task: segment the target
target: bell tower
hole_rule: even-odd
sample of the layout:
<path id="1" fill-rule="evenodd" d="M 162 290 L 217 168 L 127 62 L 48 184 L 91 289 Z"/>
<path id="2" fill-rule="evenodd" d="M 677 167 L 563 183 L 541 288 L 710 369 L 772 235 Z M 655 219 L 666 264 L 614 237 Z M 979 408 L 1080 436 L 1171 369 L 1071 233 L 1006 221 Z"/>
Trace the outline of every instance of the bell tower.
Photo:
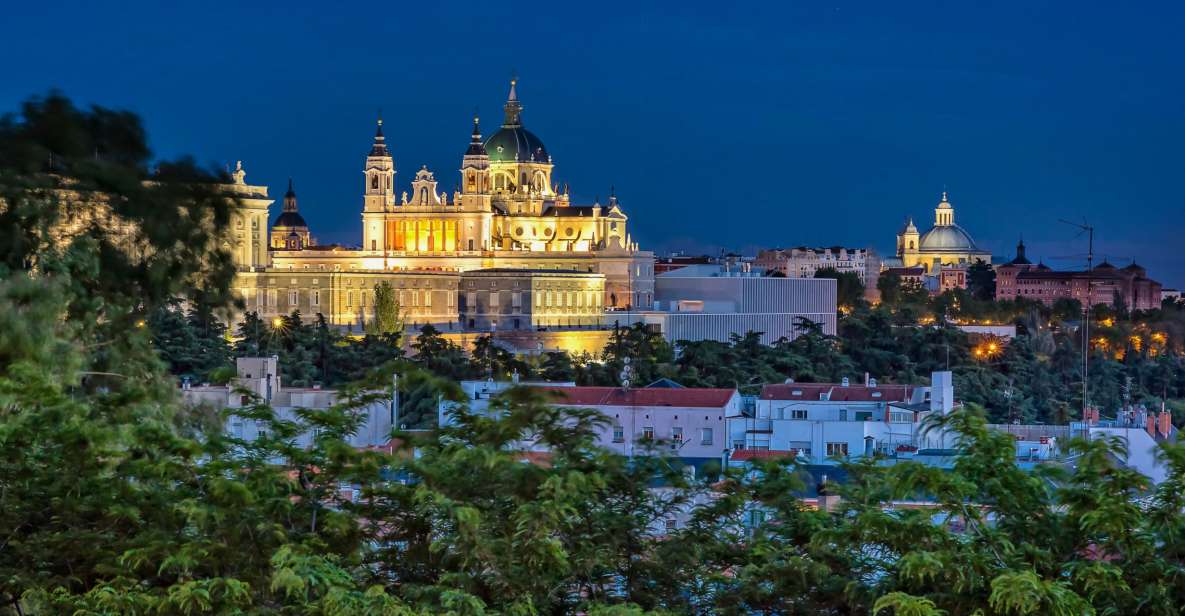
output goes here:
<path id="1" fill-rule="evenodd" d="M 363 250 L 378 251 L 386 248 L 386 226 L 384 213 L 394 211 L 395 206 L 394 187 L 395 166 L 385 141 L 382 118 L 379 116 L 373 144 L 364 164 L 364 204 L 362 216 L 363 220 Z"/>
<path id="2" fill-rule="evenodd" d="M 364 212 L 370 212 L 388 211 L 395 205 L 394 188 L 394 176 L 396 172 L 393 161 L 386 144 L 383 132 L 383 121 L 380 117 L 377 121 L 376 133 L 372 147 L 366 159 L 364 170 L 365 179 L 364 186 Z"/>
<path id="3" fill-rule="evenodd" d="M 465 150 L 465 155 L 461 160 L 461 192 L 462 206 L 480 206 L 489 202 L 488 196 L 491 191 L 489 184 L 489 156 L 486 152 L 486 148 L 481 139 L 481 128 L 478 116 L 473 115 L 473 132 L 469 140 L 469 148 Z"/>

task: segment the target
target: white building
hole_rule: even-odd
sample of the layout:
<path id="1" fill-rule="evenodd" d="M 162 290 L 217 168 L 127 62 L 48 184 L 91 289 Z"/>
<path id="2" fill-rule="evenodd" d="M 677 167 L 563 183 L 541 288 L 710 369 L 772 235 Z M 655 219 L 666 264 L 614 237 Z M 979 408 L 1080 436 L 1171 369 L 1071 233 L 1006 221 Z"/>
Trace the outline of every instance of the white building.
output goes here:
<path id="1" fill-rule="evenodd" d="M 837 323 L 836 281 L 832 279 L 798 279 L 766 277 L 742 263 L 735 267 L 719 264 L 692 265 L 655 276 L 654 310 L 639 312 L 610 312 L 605 315 L 607 325 L 624 326 L 638 322 L 656 326 L 670 342 L 712 340 L 727 342 L 732 335 L 743 335 L 751 331 L 762 332 L 761 341 L 768 345 L 782 338 L 792 339 L 803 333 L 802 320 L 820 324 L 824 333 L 835 335 Z"/>
<path id="2" fill-rule="evenodd" d="M 874 287 L 881 267 L 880 259 L 872 249 L 835 247 L 823 248 L 797 247 L 786 249 L 777 248 L 760 251 L 754 261 L 754 265 L 769 271 L 777 271 L 789 278 L 814 278 L 817 271 L 821 269 L 832 268 L 842 273 L 855 273 L 865 287 Z"/>
<path id="3" fill-rule="evenodd" d="M 752 416 L 737 416 L 729 421 L 729 440 L 732 460 L 741 460 L 772 455 L 797 455 L 804 463 L 827 464 L 832 458 L 868 456 L 878 453 L 889 455 L 926 449 L 948 449 L 954 446 L 953 437 L 935 431 L 925 432 L 922 422 L 929 413 L 948 413 L 953 407 L 953 386 L 951 372 L 935 372 L 931 387 L 904 385 L 878 385 L 873 378 L 862 384 L 792 383 L 763 386 Z"/>
<path id="4" fill-rule="evenodd" d="M 182 392 L 184 400 L 192 405 L 209 405 L 217 410 L 240 408 L 251 405 L 253 401 L 251 396 L 240 393 L 239 389 L 246 389 L 270 405 L 279 420 L 298 421 L 297 410 L 328 409 L 339 401 L 337 391 L 318 387 L 306 388 L 283 387 L 280 380 L 278 360 L 275 356 L 262 358 L 237 358 L 236 365 L 238 376 L 227 385 L 183 385 Z M 358 431 L 348 439 L 353 447 L 370 447 L 386 445 L 391 440 L 392 416 L 390 402 L 377 402 L 356 411 L 366 417 Z M 225 428 L 229 434 L 241 439 L 254 440 L 266 431 L 266 425 L 247 418 L 232 416 L 227 419 Z M 303 447 L 311 445 L 312 434 L 303 434 L 297 440 Z"/>
<path id="5" fill-rule="evenodd" d="M 687 460 L 719 460 L 728 444 L 725 435 L 727 417 L 740 415 L 741 397 L 735 389 L 663 387 L 635 388 L 577 386 L 571 383 L 522 383 L 523 386 L 535 387 L 554 397 L 556 406 L 594 409 L 608 419 L 607 424 L 598 429 L 597 444 L 618 454 L 628 456 L 662 453 Z M 488 413 L 490 398 L 512 387 L 515 383 L 487 381 L 464 381 L 461 385 L 466 395 L 470 412 Z M 439 426 L 453 425 L 453 403 L 444 402 L 439 407 Z M 537 444 L 523 443 L 524 451 L 544 451 Z"/>

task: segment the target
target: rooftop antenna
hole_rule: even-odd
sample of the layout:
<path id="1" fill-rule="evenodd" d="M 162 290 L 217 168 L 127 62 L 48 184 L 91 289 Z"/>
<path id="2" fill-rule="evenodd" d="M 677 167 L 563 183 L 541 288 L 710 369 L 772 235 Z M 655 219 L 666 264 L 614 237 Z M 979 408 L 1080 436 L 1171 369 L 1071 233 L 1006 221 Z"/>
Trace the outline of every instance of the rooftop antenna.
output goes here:
<path id="1" fill-rule="evenodd" d="M 1093 237 L 1094 227 L 1084 219 L 1080 224 L 1063 219 L 1059 222 L 1081 229 L 1076 237 L 1080 237 L 1084 232 L 1088 235 L 1087 272 L 1088 271 L 1086 300 L 1083 307 L 1084 311 L 1082 346 L 1083 362 L 1083 397 L 1082 404 L 1083 418 L 1085 419 L 1087 409 L 1089 405 L 1088 397 L 1089 389 L 1089 337 L 1091 313 L 1093 277 Z"/>

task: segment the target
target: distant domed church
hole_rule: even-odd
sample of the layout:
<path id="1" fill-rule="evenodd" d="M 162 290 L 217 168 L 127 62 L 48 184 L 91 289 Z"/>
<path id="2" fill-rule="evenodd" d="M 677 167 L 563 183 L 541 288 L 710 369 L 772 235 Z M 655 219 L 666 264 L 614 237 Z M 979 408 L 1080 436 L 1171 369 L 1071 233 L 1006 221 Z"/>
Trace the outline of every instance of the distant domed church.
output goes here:
<path id="1" fill-rule="evenodd" d="M 969 233 L 954 222 L 954 209 L 944 190 L 940 201 L 935 209 L 935 225 L 924 233 L 920 234 L 911 217 L 897 235 L 897 254 L 903 267 L 923 267 L 928 272 L 932 272 L 944 265 L 972 264 L 978 260 L 991 264 L 991 252 L 979 249 Z"/>
<path id="2" fill-rule="evenodd" d="M 296 196 L 291 178 L 289 180 L 288 189 L 284 197 L 283 211 L 273 224 L 270 239 L 271 248 L 279 250 L 301 250 L 314 245 L 307 223 L 298 211 Z"/>

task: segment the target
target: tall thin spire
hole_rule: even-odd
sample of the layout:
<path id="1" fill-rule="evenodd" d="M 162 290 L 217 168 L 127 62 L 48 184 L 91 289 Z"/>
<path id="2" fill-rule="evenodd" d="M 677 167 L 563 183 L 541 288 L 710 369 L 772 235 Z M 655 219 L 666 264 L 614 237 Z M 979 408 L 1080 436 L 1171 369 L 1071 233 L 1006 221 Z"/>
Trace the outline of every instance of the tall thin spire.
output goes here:
<path id="1" fill-rule="evenodd" d="M 522 126 L 520 116 L 523 109 L 522 104 L 518 101 L 516 90 L 517 78 L 515 75 L 510 82 L 510 88 L 506 104 L 504 105 L 505 117 L 503 126 L 510 128 Z"/>
<path id="2" fill-rule="evenodd" d="M 290 176 L 288 183 L 288 189 L 284 196 L 283 207 L 284 212 L 297 212 L 297 200 L 292 178 Z"/>

